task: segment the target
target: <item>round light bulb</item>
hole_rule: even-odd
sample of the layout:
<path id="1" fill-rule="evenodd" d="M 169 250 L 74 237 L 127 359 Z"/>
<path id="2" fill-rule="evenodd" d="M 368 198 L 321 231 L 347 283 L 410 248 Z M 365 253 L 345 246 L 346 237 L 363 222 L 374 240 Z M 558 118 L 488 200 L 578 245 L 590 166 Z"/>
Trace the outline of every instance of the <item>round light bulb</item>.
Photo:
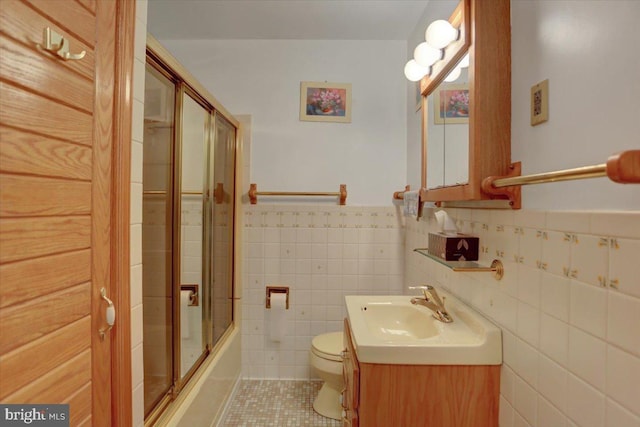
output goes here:
<path id="1" fill-rule="evenodd" d="M 442 51 L 431 46 L 427 42 L 423 42 L 416 47 L 414 51 L 414 58 L 416 62 L 420 65 L 424 67 L 429 67 L 442 58 Z"/>
<path id="2" fill-rule="evenodd" d="M 465 68 L 469 67 L 469 53 L 467 53 L 463 58 L 458 65 L 459 68 Z"/>
<path id="3" fill-rule="evenodd" d="M 446 47 L 450 43 L 458 38 L 459 31 L 455 28 L 446 20 L 437 20 L 430 24 L 425 33 L 425 38 L 428 44 L 436 48 L 441 49 Z"/>
<path id="4" fill-rule="evenodd" d="M 461 73 L 461 68 L 457 67 L 455 68 L 454 68 L 444 80 L 446 82 L 452 82 L 456 80 L 460 77 Z"/>
<path id="5" fill-rule="evenodd" d="M 414 59 L 408 61 L 404 68 L 404 72 L 407 79 L 411 81 L 418 81 L 422 79 L 426 75 L 430 72 L 429 67 L 424 67 L 419 65 Z"/>

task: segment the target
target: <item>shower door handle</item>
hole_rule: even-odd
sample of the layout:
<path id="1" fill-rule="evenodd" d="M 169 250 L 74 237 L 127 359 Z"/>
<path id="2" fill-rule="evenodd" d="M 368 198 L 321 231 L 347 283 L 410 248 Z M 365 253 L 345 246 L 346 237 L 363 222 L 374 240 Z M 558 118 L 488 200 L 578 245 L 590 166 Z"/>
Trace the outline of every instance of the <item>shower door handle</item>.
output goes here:
<path id="1" fill-rule="evenodd" d="M 106 291 L 104 287 L 100 289 L 102 299 L 107 302 L 107 306 L 105 315 L 106 319 L 107 327 L 99 330 L 101 340 L 104 340 L 105 334 L 111 330 L 115 323 L 116 314 L 115 307 L 112 301 L 106 295 Z"/>

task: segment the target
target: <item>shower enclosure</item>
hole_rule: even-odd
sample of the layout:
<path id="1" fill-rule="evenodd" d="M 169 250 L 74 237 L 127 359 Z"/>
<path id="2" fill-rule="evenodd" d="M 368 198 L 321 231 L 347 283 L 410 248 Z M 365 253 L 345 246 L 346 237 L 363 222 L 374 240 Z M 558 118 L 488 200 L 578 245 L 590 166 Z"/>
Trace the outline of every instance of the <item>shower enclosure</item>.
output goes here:
<path id="1" fill-rule="evenodd" d="M 142 227 L 144 392 L 145 419 L 152 422 L 176 396 L 233 324 L 233 282 L 235 165 L 238 123 L 234 118 L 220 111 L 173 67 L 153 51 L 147 50 L 143 158 L 143 223 Z"/>

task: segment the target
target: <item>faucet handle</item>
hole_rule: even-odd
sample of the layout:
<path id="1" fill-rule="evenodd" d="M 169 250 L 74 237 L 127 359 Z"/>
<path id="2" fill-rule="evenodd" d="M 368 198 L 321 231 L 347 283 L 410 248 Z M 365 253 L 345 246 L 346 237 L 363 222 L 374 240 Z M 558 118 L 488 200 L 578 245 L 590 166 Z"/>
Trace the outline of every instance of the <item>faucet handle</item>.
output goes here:
<path id="1" fill-rule="evenodd" d="M 409 289 L 419 289 L 423 291 L 424 297 L 426 301 L 430 301 L 443 308 L 444 308 L 444 299 L 447 297 L 443 297 L 442 300 L 434 287 L 430 285 L 425 285 L 423 286 L 410 286 Z"/>
<path id="2" fill-rule="evenodd" d="M 431 300 L 444 309 L 444 299 L 447 297 L 442 297 L 442 300 L 440 297 L 438 293 L 435 288 L 433 288 L 429 290 L 429 296 Z"/>
<path id="3" fill-rule="evenodd" d="M 430 285 L 420 285 L 418 286 L 409 286 L 408 289 L 413 290 L 422 290 L 423 292 L 426 291 L 430 291 L 434 289 L 434 287 Z"/>
<path id="4" fill-rule="evenodd" d="M 421 290 L 423 293 L 424 297 L 427 301 L 429 300 L 428 291 L 429 291 L 434 288 L 433 287 L 429 285 L 423 285 L 419 286 L 409 286 L 408 289 L 411 290 Z"/>

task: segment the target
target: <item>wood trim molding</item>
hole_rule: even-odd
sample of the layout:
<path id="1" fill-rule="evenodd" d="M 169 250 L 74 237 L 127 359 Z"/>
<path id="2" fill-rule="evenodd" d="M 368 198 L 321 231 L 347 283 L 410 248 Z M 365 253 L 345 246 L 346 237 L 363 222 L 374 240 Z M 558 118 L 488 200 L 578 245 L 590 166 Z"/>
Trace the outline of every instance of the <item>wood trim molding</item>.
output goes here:
<path id="1" fill-rule="evenodd" d="M 118 327 L 113 328 L 111 365 L 112 369 L 112 424 L 120 426 L 132 426 L 132 416 L 131 328 L 130 274 L 130 237 L 131 157 L 133 93 L 132 87 L 134 58 L 135 2 L 123 0 L 118 0 L 116 7 L 116 26 L 114 106 L 113 118 L 114 134 L 113 155 L 112 233 L 111 257 L 113 261 L 111 270 L 113 299 L 118 311 Z"/>
<path id="2" fill-rule="evenodd" d="M 115 34 L 116 12 L 115 2 L 100 2 L 97 6 L 95 33 L 96 37 L 95 87 L 92 159 L 91 260 L 92 264 L 91 277 L 92 308 L 91 397 L 91 424 L 108 426 L 112 424 L 111 415 L 114 407 L 111 401 L 112 389 L 112 370 L 111 362 L 113 347 L 113 332 L 108 333 L 104 340 L 100 339 L 98 331 L 104 327 L 104 304 L 101 298 L 100 288 L 104 287 L 108 296 L 113 299 L 117 291 L 112 275 L 113 264 L 118 260 L 113 258 L 112 247 L 112 228 L 111 223 L 113 204 L 112 184 L 113 158 L 112 154 L 115 138 L 112 120 L 115 108 L 114 89 Z"/>

